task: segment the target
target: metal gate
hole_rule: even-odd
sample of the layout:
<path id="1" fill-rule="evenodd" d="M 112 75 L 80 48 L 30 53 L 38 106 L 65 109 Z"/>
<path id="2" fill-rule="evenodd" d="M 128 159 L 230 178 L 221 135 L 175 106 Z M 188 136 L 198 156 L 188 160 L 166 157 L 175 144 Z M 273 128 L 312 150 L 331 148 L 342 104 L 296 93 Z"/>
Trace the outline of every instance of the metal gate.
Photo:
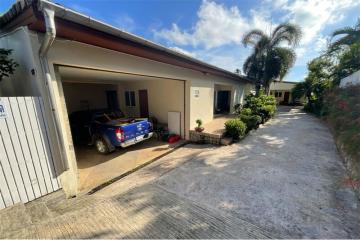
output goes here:
<path id="1" fill-rule="evenodd" d="M 41 97 L 1 97 L 0 100 L 0 209 L 7 207 L 20 202 L 25 203 L 57 190 L 61 188 L 57 173 L 55 167 L 48 134 L 48 127 L 44 113 L 44 105 Z"/>

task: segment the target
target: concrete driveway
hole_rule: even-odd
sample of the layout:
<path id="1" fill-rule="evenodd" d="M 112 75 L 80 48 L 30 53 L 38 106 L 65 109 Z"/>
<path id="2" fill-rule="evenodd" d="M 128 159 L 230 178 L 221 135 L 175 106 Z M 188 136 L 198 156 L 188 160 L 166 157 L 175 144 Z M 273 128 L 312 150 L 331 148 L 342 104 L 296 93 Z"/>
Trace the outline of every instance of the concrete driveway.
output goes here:
<path id="1" fill-rule="evenodd" d="M 59 192 L 26 205 L 0 212 L 0 236 L 22 238 L 46 238 L 50 237 L 67 238 L 236 238 L 265 238 L 269 237 L 282 238 L 360 238 L 360 215 L 359 202 L 350 188 L 343 184 L 346 173 L 329 131 L 319 120 L 296 109 L 282 108 L 276 117 L 239 143 L 226 147 L 217 148 L 204 145 L 188 145 L 172 153 L 92 195 L 85 195 L 74 199 L 66 200 Z"/>

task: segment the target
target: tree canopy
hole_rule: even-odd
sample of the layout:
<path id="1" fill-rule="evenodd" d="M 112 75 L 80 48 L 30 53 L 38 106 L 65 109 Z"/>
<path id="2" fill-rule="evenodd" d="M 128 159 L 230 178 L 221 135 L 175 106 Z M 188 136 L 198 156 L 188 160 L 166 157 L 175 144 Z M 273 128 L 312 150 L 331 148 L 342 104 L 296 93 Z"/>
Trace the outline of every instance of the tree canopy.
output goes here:
<path id="1" fill-rule="evenodd" d="M 269 87 L 272 81 L 276 79 L 282 80 L 293 65 L 296 59 L 296 55 L 293 49 L 299 42 L 301 37 L 301 29 L 296 25 L 288 23 L 284 23 L 277 26 L 270 35 L 267 34 L 260 30 L 256 29 L 251 31 L 245 35 L 242 41 L 245 47 L 252 46 L 253 50 L 252 54 L 245 60 L 243 67 L 243 71 L 249 78 L 254 80 L 258 92 L 261 86 L 265 87 L 265 92 L 269 94 Z"/>
<path id="2" fill-rule="evenodd" d="M 18 65 L 14 60 L 9 58 L 12 52 L 12 50 L 2 49 L 0 47 L 0 82 L 5 78 L 3 77 L 8 77 L 12 74 L 14 73 L 15 69 Z"/>
<path id="3" fill-rule="evenodd" d="M 357 43 L 360 43 L 360 17 L 354 27 L 343 27 L 345 28 L 338 29 L 332 33 L 332 39 L 334 40 L 330 45 L 328 51 L 330 53 L 332 53 L 336 51 L 341 50 L 345 47 L 345 48 Z M 334 39 L 339 36 L 342 36 L 335 40 Z"/>

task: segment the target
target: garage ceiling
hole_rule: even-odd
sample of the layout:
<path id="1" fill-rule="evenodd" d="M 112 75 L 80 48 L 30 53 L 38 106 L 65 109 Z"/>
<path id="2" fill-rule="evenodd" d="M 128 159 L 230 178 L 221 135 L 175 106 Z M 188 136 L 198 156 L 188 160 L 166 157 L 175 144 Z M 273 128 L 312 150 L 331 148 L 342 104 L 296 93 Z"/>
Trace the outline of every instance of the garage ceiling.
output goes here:
<path id="1" fill-rule="evenodd" d="M 160 78 L 150 76 L 146 76 L 128 73 L 112 72 L 112 71 L 82 68 L 78 67 L 58 66 L 62 81 L 64 82 L 87 83 L 116 84 L 120 82 L 134 81 L 155 80 Z M 171 80 L 173 79 L 168 79 Z"/>

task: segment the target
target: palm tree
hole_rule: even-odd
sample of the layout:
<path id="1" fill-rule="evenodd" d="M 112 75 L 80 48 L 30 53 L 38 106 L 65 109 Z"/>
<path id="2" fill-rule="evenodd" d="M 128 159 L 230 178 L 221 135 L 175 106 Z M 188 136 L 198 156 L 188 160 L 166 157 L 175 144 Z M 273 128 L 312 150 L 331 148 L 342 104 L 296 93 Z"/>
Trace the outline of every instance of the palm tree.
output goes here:
<path id="1" fill-rule="evenodd" d="M 332 38 L 336 37 L 337 36 L 342 36 L 330 44 L 329 49 L 329 53 L 335 52 L 345 46 L 351 46 L 351 45 L 356 43 L 360 43 L 360 17 L 354 27 L 345 27 L 337 30 L 332 33 Z"/>
<path id="2" fill-rule="evenodd" d="M 253 52 L 245 61 L 243 67 L 243 71 L 249 78 L 254 80 L 257 94 L 258 94 L 261 86 L 263 86 L 267 95 L 269 94 L 269 87 L 272 81 L 276 79 L 282 80 L 294 63 L 296 59 L 296 55 L 293 49 L 299 42 L 301 37 L 301 29 L 296 25 L 288 23 L 284 23 L 277 26 L 271 34 L 269 35 L 260 30 L 253 30 L 245 35 L 242 41 L 245 47 L 249 46 L 253 46 Z"/>

